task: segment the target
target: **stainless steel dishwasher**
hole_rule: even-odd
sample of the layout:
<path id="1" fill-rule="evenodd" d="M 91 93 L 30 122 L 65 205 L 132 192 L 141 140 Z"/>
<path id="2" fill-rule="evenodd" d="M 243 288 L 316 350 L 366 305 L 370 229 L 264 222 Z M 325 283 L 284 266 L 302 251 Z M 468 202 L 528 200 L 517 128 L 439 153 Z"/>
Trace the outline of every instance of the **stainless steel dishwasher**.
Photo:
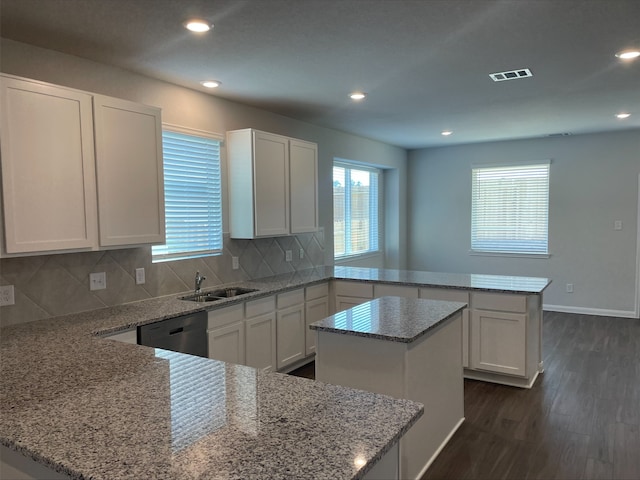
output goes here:
<path id="1" fill-rule="evenodd" d="M 177 317 L 141 326 L 138 327 L 138 344 L 158 348 L 205 357 L 208 357 L 207 320 L 207 312 L 199 312 L 191 314 Z"/>

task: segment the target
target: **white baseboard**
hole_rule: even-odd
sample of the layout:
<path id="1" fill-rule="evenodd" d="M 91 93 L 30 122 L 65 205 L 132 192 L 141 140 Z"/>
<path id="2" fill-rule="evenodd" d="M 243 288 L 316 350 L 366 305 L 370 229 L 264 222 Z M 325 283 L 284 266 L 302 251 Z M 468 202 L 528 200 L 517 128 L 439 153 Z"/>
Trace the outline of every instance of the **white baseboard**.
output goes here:
<path id="1" fill-rule="evenodd" d="M 589 315 L 604 316 L 639 319 L 638 313 L 633 311 L 614 310 L 568 306 L 554 305 L 544 304 L 542 310 L 566 313 L 586 314 Z"/>
<path id="2" fill-rule="evenodd" d="M 428 469 L 451 439 L 456 432 L 465 421 L 465 417 L 462 417 L 456 424 L 450 432 L 421 470 L 416 479 L 417 480 L 421 479 Z"/>

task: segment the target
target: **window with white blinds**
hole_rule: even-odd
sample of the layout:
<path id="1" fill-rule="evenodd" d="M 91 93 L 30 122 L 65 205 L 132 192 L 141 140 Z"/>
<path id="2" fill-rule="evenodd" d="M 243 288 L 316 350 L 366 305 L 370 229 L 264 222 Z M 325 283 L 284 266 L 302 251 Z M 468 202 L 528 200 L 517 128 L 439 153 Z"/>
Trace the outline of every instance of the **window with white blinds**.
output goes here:
<path id="1" fill-rule="evenodd" d="M 380 225 L 380 196 L 379 192 L 380 182 L 380 170 L 334 162 L 333 173 L 334 229 L 334 258 L 343 257 L 375 252 L 379 251 Z"/>
<path id="2" fill-rule="evenodd" d="M 199 257 L 218 254 L 222 251 L 222 212 L 220 156 L 221 138 L 204 132 L 164 125 L 163 131 L 164 182 L 165 194 L 166 244 L 152 247 L 153 262 Z"/>
<path id="3" fill-rule="evenodd" d="M 551 164 L 547 161 L 531 165 L 503 166 L 472 168 L 472 207 L 471 248 L 472 252 L 548 255 L 549 172 Z"/>

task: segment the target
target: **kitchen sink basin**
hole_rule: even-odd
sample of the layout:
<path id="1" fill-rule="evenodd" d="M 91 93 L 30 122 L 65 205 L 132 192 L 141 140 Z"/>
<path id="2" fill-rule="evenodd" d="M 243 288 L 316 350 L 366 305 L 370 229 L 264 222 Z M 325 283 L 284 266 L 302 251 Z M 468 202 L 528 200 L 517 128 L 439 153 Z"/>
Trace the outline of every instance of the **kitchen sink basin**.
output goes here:
<path id="1" fill-rule="evenodd" d="M 182 300 L 198 302 L 212 302 L 221 300 L 225 298 L 229 298 L 257 291 L 257 289 L 252 289 L 236 287 L 230 287 L 228 288 L 220 289 L 209 292 L 188 295 L 180 298 Z"/>
<path id="2" fill-rule="evenodd" d="M 258 291 L 257 289 L 252 289 L 236 287 L 229 287 L 231 288 L 226 288 L 213 291 L 208 293 L 211 295 L 217 297 L 224 298 L 228 298 L 237 296 Z"/>

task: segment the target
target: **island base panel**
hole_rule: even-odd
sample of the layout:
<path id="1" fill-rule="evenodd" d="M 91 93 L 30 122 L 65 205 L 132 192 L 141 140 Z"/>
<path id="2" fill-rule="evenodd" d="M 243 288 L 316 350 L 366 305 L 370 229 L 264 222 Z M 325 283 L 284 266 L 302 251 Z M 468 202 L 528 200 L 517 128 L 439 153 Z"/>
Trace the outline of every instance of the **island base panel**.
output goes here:
<path id="1" fill-rule="evenodd" d="M 426 335 L 411 343 L 396 342 L 318 330 L 316 353 L 316 379 L 324 382 L 347 386 L 419 402 L 425 405 L 425 413 L 400 440 L 400 478 L 419 479 L 424 473 L 464 420 L 464 392 L 462 358 L 462 317 L 459 313 L 430 335 Z"/>

